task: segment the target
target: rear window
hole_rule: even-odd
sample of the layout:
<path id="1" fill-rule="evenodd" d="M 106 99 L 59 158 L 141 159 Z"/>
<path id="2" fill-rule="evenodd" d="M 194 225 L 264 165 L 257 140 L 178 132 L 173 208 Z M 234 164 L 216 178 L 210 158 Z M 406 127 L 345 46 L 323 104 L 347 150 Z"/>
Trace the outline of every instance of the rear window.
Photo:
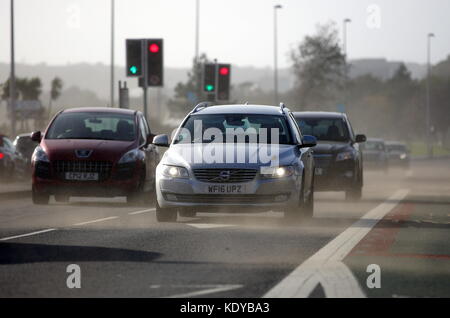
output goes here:
<path id="1" fill-rule="evenodd" d="M 89 112 L 61 113 L 53 122 L 47 133 L 46 139 L 92 139 L 105 140 L 132 141 L 136 139 L 136 127 L 134 115 L 113 113 Z"/>
<path id="2" fill-rule="evenodd" d="M 296 120 L 303 135 L 310 135 L 315 136 L 317 140 L 324 141 L 333 141 L 342 142 L 349 141 L 350 137 L 347 124 L 344 119 L 340 118 L 300 118 L 296 117 Z"/>

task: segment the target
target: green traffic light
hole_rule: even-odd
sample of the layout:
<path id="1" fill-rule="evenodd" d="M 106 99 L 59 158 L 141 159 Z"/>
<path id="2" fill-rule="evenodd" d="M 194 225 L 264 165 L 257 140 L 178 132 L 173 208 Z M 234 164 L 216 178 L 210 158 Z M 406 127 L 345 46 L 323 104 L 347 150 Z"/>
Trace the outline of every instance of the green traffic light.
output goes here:
<path id="1" fill-rule="evenodd" d="M 137 74 L 138 68 L 136 66 L 132 66 L 131 68 L 130 66 L 130 72 L 133 74 Z"/>
<path id="2" fill-rule="evenodd" d="M 214 85 L 208 84 L 210 85 L 206 85 L 206 91 L 210 92 L 215 90 L 213 89 L 215 88 Z"/>

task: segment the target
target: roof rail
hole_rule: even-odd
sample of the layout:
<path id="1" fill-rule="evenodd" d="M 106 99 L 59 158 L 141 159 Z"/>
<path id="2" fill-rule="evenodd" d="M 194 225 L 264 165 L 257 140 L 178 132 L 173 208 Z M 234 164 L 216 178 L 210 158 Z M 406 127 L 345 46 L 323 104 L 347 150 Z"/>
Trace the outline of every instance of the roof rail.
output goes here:
<path id="1" fill-rule="evenodd" d="M 191 113 L 195 113 L 199 111 L 204 108 L 206 108 L 214 105 L 210 102 L 202 102 L 198 104 L 197 104 L 194 109 L 193 109 Z"/>
<path id="2" fill-rule="evenodd" d="M 249 102 L 247 101 L 243 104 L 245 105 L 249 105 Z"/>

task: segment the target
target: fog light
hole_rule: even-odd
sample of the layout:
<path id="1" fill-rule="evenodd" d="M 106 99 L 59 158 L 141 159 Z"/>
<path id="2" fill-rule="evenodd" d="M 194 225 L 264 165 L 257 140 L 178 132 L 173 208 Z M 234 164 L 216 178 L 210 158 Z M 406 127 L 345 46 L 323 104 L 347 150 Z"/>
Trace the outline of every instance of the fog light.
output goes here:
<path id="1" fill-rule="evenodd" d="M 285 195 L 280 195 L 275 197 L 275 202 L 283 202 L 287 200 L 287 196 Z"/>
<path id="2" fill-rule="evenodd" d="M 177 201 L 177 196 L 173 194 L 167 194 L 166 196 L 167 200 L 172 201 Z"/>

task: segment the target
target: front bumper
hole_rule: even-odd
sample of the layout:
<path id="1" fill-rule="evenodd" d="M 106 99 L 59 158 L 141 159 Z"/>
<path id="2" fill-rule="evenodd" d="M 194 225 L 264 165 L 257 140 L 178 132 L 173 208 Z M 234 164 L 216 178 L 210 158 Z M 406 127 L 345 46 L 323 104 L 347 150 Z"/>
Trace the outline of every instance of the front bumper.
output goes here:
<path id="1" fill-rule="evenodd" d="M 50 195 L 61 194 L 72 196 L 85 196 L 104 197 L 125 196 L 137 190 L 140 184 L 142 167 L 140 163 L 136 162 L 133 166 L 123 167 L 125 166 L 111 165 L 111 170 L 107 173 L 101 173 L 99 181 L 69 181 L 64 179 L 64 174 L 56 172 L 53 165 L 39 163 L 33 164 L 33 168 L 32 183 L 33 191 L 50 194 Z"/>
<path id="2" fill-rule="evenodd" d="M 345 191 L 350 189 L 354 186 L 356 177 L 355 175 L 356 171 L 356 160 L 351 160 L 337 161 L 332 157 L 315 157 L 316 172 L 315 175 L 315 191 Z"/>
<path id="3" fill-rule="evenodd" d="M 301 188 L 301 176 L 294 175 L 290 177 L 281 179 L 262 179 L 257 176 L 255 179 L 249 182 L 233 184 L 217 184 L 198 181 L 193 176 L 189 179 L 176 179 L 164 177 L 158 177 L 156 183 L 158 205 L 163 208 L 190 208 L 194 207 L 198 210 L 213 212 L 218 210 L 209 210 L 207 209 L 220 207 L 222 211 L 242 213 L 238 207 L 245 208 L 246 211 L 251 210 L 261 211 L 298 205 Z M 227 187 L 240 186 L 245 190 L 241 193 L 226 194 L 226 193 L 210 193 L 209 187 Z M 226 188 L 222 188 L 226 192 Z"/>

